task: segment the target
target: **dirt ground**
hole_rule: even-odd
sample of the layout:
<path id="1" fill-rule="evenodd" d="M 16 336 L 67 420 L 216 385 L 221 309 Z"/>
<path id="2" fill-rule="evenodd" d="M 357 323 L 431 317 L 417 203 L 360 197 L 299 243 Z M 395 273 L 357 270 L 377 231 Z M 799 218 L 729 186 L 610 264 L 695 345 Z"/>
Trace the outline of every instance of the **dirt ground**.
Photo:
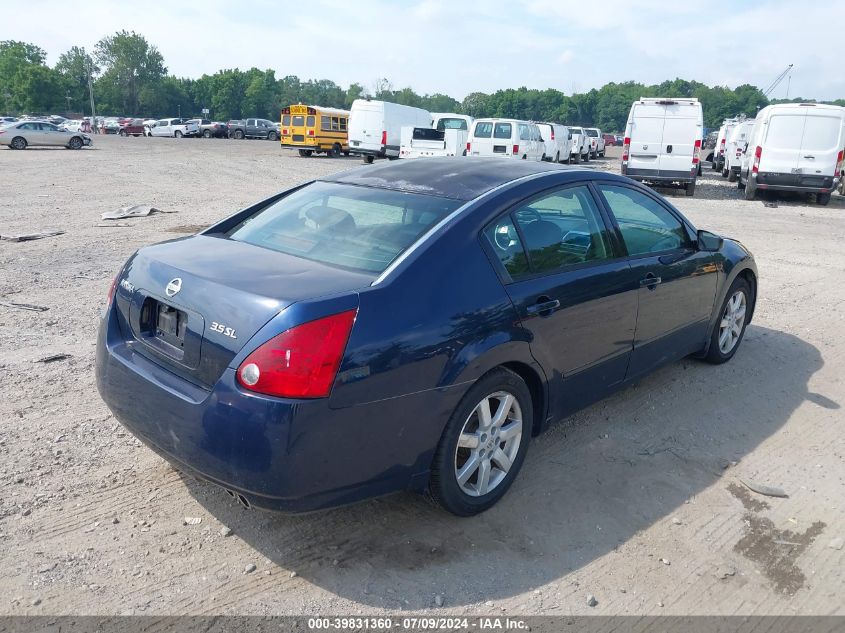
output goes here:
<path id="1" fill-rule="evenodd" d="M 282 516 L 242 509 L 222 490 L 181 476 L 123 429 L 97 396 L 93 373 L 95 333 L 110 281 L 124 260 L 138 247 L 193 232 L 270 193 L 315 176 L 360 165 L 354 159 L 301 158 L 271 142 L 97 137 L 93 148 L 75 152 L 58 149 L 0 150 L 0 235 L 56 228 L 66 234 L 31 242 L 0 241 L 0 300 L 50 308 L 39 313 L 0 305 L 0 614 L 344 614 L 416 612 L 465 614 L 845 614 L 845 415 L 845 201 L 838 196 L 825 208 L 798 198 L 745 202 L 736 188 L 706 168 L 694 199 L 673 193 L 670 199 L 698 225 L 742 240 L 756 255 L 760 273 L 760 296 L 755 318 L 734 361 L 718 368 L 687 359 L 564 421 L 533 442 L 525 466 L 510 492 L 493 510 L 472 519 L 454 519 L 413 494 L 401 494 L 337 510 L 303 516 Z M 101 213 L 134 203 L 148 203 L 172 213 L 99 226 Z M 784 489 L 788 498 L 767 497 L 748 490 L 740 480 Z M 618 169 L 618 157 L 589 163 L 596 168 Z"/>

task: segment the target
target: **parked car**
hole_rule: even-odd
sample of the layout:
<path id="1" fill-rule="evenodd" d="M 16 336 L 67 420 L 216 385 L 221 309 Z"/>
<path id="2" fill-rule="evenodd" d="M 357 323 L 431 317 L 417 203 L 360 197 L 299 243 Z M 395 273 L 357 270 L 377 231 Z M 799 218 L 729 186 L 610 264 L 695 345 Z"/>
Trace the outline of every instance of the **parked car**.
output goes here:
<path id="1" fill-rule="evenodd" d="M 15 117 L 7 116 L 2 116 L 4 117 L 0 117 L 0 127 L 5 126 L 18 121 L 19 120 Z"/>
<path id="2" fill-rule="evenodd" d="M 143 120 L 139 119 L 128 119 L 121 123 L 118 133 L 121 137 L 136 136 L 143 136 L 145 133 L 145 128 Z"/>
<path id="3" fill-rule="evenodd" d="M 570 133 L 572 134 L 572 142 L 571 159 L 577 164 L 583 161 L 588 163 L 590 156 L 590 144 L 587 136 L 583 128 L 578 126 L 569 126 Z"/>
<path id="4" fill-rule="evenodd" d="M 244 505 L 286 511 L 309 511 L 401 490 L 426 491 L 447 510 L 463 517 L 487 510 L 505 494 L 523 465 L 532 437 L 554 422 L 671 362 L 693 354 L 719 365 L 736 355 L 756 303 L 757 271 L 752 255 L 738 242 L 696 229 L 674 206 L 647 188 L 619 175 L 537 162 L 436 158 L 388 163 L 330 175 L 270 197 L 190 237 L 141 248 L 123 266 L 112 283 L 100 324 L 96 350 L 96 383 L 107 406 L 129 431 L 181 471 L 223 487 Z"/>
<path id="5" fill-rule="evenodd" d="M 603 134 L 602 137 L 605 143 L 605 146 L 613 146 L 617 145 L 617 136 L 610 134 Z"/>
<path id="6" fill-rule="evenodd" d="M 280 139 L 279 129 L 276 123 L 266 119 L 251 118 L 242 120 L 229 120 L 227 126 L 229 138 L 238 139 L 250 138 L 265 139 L 276 141 Z"/>
<path id="7" fill-rule="evenodd" d="M 770 105 L 758 112 L 743 160 L 738 180 L 740 187 L 745 189 L 745 199 L 752 200 L 758 190 L 785 191 L 815 194 L 817 203 L 821 205 L 828 204 L 842 177 L 845 140 L 845 107 L 812 103 Z"/>
<path id="8" fill-rule="evenodd" d="M 157 137 L 173 137 L 177 138 L 188 137 L 195 137 L 199 135 L 199 128 L 196 123 L 192 123 L 180 118 L 168 118 L 157 120 L 150 128 L 150 136 Z"/>
<path id="9" fill-rule="evenodd" d="M 745 119 L 734 127 L 731 132 L 726 143 L 725 160 L 725 168 L 723 172 L 731 183 L 736 181 L 740 170 L 743 156 L 754 125 L 754 119 Z"/>
<path id="10" fill-rule="evenodd" d="M 206 119 L 190 119 L 188 122 L 196 123 L 199 127 L 199 135 L 205 138 L 228 138 L 228 126 L 226 122 L 217 122 Z"/>
<path id="11" fill-rule="evenodd" d="M 117 134 L 120 130 L 120 123 L 118 118 L 114 117 L 107 117 L 109 118 L 100 119 L 100 134 Z"/>
<path id="12" fill-rule="evenodd" d="M 695 98 L 645 98 L 634 102 L 629 113 L 622 153 L 622 174 L 639 181 L 662 186 L 672 186 L 684 188 L 687 196 L 693 196 L 700 169 L 703 117 L 701 103 Z"/>
<path id="13" fill-rule="evenodd" d="M 545 156 L 545 141 L 537 125 L 531 122 L 513 119 L 490 118 L 490 119 L 475 119 L 467 144 L 467 156 L 478 157 L 506 157 L 526 160 L 541 161 Z"/>
<path id="14" fill-rule="evenodd" d="M 63 130 L 71 132 L 84 132 L 85 122 L 84 120 L 65 120 L 62 124 L 57 126 L 58 127 Z"/>
<path id="15" fill-rule="evenodd" d="M 145 136 L 151 136 L 151 128 L 154 127 L 157 122 L 157 119 L 143 119 L 143 124 L 145 131 Z"/>
<path id="16" fill-rule="evenodd" d="M 603 157 L 605 156 L 605 142 L 601 130 L 598 128 L 584 128 L 587 135 L 590 139 L 592 158 Z"/>
<path id="17" fill-rule="evenodd" d="M 567 127 L 559 124 L 551 123 L 536 123 L 539 129 L 545 145 L 544 151 L 545 155 L 545 159 L 554 162 L 569 162 L 571 157 L 572 143 L 571 133 Z"/>
<path id="18" fill-rule="evenodd" d="M 432 113 L 422 109 L 384 101 L 356 99 L 351 107 L 348 123 L 349 152 L 361 156 L 364 162 L 371 163 L 377 158 L 398 158 L 401 144 L 401 130 L 403 126 L 424 127 L 432 127 Z"/>
<path id="19" fill-rule="evenodd" d="M 5 127 L 0 128 L 0 145 L 5 145 L 12 149 L 22 150 L 30 146 L 61 146 L 71 149 L 80 149 L 85 146 L 91 145 L 91 138 L 86 134 L 66 131 L 53 124 L 46 121 L 27 120 L 13 123 Z"/>

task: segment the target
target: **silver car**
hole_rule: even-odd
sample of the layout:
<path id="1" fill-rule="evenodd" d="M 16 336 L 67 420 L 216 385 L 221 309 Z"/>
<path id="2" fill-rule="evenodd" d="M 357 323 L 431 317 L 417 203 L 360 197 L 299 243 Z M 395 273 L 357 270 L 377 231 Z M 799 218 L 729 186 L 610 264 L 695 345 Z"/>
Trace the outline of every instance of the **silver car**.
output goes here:
<path id="1" fill-rule="evenodd" d="M 13 149 L 25 149 L 29 146 L 60 146 L 72 149 L 79 149 L 87 145 L 91 145 L 91 137 L 82 133 L 63 130 L 49 122 L 43 121 L 20 121 L 0 128 L 0 145 L 6 145 Z"/>

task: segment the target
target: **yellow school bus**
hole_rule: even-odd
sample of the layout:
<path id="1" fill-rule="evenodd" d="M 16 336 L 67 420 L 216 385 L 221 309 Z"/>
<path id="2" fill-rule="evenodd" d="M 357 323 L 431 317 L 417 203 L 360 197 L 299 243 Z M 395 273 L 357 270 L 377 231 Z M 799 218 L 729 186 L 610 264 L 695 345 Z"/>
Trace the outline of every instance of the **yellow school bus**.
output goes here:
<path id="1" fill-rule="evenodd" d="M 280 144 L 282 148 L 298 149 L 300 156 L 308 157 L 315 153 L 323 152 L 330 156 L 336 156 L 342 152 L 345 156 L 349 154 L 348 139 L 348 125 L 349 111 L 298 104 L 282 108 Z"/>

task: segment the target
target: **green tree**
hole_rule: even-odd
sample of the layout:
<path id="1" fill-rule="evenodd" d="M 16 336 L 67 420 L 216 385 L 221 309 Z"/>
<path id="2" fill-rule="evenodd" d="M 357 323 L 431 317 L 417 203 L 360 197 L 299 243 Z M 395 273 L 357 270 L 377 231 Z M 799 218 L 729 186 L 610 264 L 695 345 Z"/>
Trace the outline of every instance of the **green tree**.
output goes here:
<path id="1" fill-rule="evenodd" d="M 105 70 L 98 83 L 114 85 L 114 90 L 108 90 L 106 105 L 111 109 L 134 115 L 141 114 L 141 92 L 148 93 L 161 85 L 167 71 L 161 54 L 156 47 L 148 43 L 142 35 L 123 30 L 99 40 L 95 48 L 95 57 Z"/>
<path id="2" fill-rule="evenodd" d="M 72 109 L 77 109 L 83 112 L 90 108 L 88 81 L 89 73 L 93 76 L 99 73 L 100 69 L 95 63 L 91 55 L 82 47 L 75 46 L 61 55 L 55 67 L 56 71 L 62 76 L 67 93 L 71 98 L 69 105 Z"/>

